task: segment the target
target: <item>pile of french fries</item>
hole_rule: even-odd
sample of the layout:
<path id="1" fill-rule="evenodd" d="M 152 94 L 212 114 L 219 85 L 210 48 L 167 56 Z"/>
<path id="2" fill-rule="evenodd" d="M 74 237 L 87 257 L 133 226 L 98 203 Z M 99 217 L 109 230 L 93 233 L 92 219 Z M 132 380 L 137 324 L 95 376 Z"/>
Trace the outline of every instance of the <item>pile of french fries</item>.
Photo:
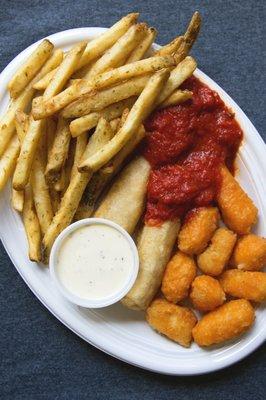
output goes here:
<path id="1" fill-rule="evenodd" d="M 30 260 L 47 263 L 52 245 L 59 233 L 75 219 L 89 217 L 93 212 L 99 196 L 145 135 L 143 122 L 156 107 L 164 107 L 180 103 L 192 97 L 192 92 L 179 90 L 180 85 L 193 74 L 196 67 L 196 61 L 188 55 L 198 35 L 201 23 L 200 14 L 195 12 L 185 33 L 177 37 L 157 51 L 153 51 L 152 47 L 157 31 L 145 23 L 137 23 L 138 13 L 128 14 L 95 39 L 76 44 L 67 52 L 56 48 L 48 39 L 43 40 L 18 70 L 8 84 L 11 100 L 9 108 L 0 121 L 0 190 L 12 177 L 12 207 L 21 213 L 28 241 Z"/>

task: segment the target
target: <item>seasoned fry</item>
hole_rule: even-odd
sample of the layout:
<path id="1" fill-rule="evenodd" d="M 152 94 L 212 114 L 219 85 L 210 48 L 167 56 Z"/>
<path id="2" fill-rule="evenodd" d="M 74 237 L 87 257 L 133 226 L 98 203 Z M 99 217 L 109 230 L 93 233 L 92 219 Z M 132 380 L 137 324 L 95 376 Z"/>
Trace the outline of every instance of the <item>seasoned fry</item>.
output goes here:
<path id="1" fill-rule="evenodd" d="M 157 97 L 169 76 L 169 72 L 167 70 L 163 70 L 156 73 L 151 77 L 143 91 L 132 108 L 124 125 L 111 141 L 105 145 L 101 151 L 97 152 L 93 156 L 86 159 L 81 164 L 79 169 L 82 171 L 96 171 L 109 161 L 113 157 L 114 157 L 134 134 L 144 120 L 149 114 L 153 108 Z"/>
<path id="2" fill-rule="evenodd" d="M 117 223 L 130 233 L 133 233 L 136 226 L 143 211 L 145 203 L 146 189 L 148 178 L 150 171 L 150 164 L 142 157 L 138 157 L 129 163 L 117 178 L 115 182 L 101 203 L 95 214 L 95 217 L 104 218 L 108 219 Z"/>
<path id="3" fill-rule="evenodd" d="M 225 228 L 218 228 L 211 239 L 211 243 L 207 249 L 201 254 L 197 257 L 197 261 L 198 265 L 202 272 L 208 275 L 215 276 L 220 275 L 223 271 L 229 260 L 231 255 L 237 239 L 237 235 L 233 232 Z"/>
<path id="4" fill-rule="evenodd" d="M 13 181 L 13 188 L 17 190 L 21 190 L 25 188 L 29 180 L 32 165 L 34 160 L 35 154 L 40 138 L 43 133 L 44 127 L 44 121 L 35 121 L 31 118 L 29 125 L 27 133 L 23 141 L 14 174 Z"/>
<path id="5" fill-rule="evenodd" d="M 167 56 L 163 57 L 153 57 L 130 64 L 125 65 L 97 75 L 87 81 L 83 80 L 79 80 L 59 94 L 44 102 L 34 103 L 34 115 L 35 119 L 43 118 L 53 114 L 66 106 L 80 97 L 89 93 L 88 98 L 93 97 L 93 90 L 100 90 L 108 86 L 109 87 L 120 82 L 142 75 L 157 71 L 161 69 L 173 66 L 175 63 L 175 59 L 171 56 Z M 82 103 L 85 98 L 81 98 L 78 102 Z M 126 85 L 122 85 L 123 88 Z M 101 97 L 101 94 L 97 95 Z"/>
<path id="6" fill-rule="evenodd" d="M 157 106 L 163 102 L 182 84 L 187 78 L 191 76 L 196 68 L 197 64 L 195 60 L 192 57 L 188 56 L 182 61 L 171 71 L 170 76 L 168 80 L 156 102 Z"/>
<path id="7" fill-rule="evenodd" d="M 56 131 L 52 147 L 49 153 L 49 156 L 46 168 L 45 173 L 46 178 L 49 184 L 55 183 L 59 178 L 60 172 L 64 165 L 68 153 L 69 145 L 71 137 L 68 121 L 67 121 L 61 117 L 59 117 Z"/>
<path id="8" fill-rule="evenodd" d="M 132 153 L 132 152 L 141 141 L 145 135 L 145 130 L 142 125 L 137 132 L 111 161 L 105 167 L 94 174 L 85 191 L 83 197 L 76 214 L 76 219 L 80 219 L 87 218 L 91 216 L 95 208 L 96 202 L 104 189 L 110 181 L 119 171 L 128 155 Z"/>
<path id="9" fill-rule="evenodd" d="M 209 346 L 215 344 L 221 343 L 239 336 L 248 330 L 253 325 L 255 318 L 255 313 L 253 308 L 247 300 L 242 299 L 240 300 L 233 300 L 225 304 L 204 316 L 193 329 L 192 332 L 194 340 L 199 346 Z"/>
<path id="10" fill-rule="evenodd" d="M 36 76 L 14 102 L 13 101 L 6 113 L 2 118 L 0 122 L 0 158 L 8 145 L 12 136 L 15 132 L 15 117 L 16 111 L 20 109 L 22 111 L 26 109 L 33 97 L 35 92 L 33 88 L 33 84 L 51 70 L 57 66 L 60 58 L 60 54 L 56 51 L 55 51 Z"/>
<path id="11" fill-rule="evenodd" d="M 61 200 L 59 208 L 52 221 L 43 239 L 43 261 L 47 262 L 53 244 L 56 238 L 62 230 L 70 224 L 75 214 L 84 191 L 92 175 L 91 173 L 82 174 L 78 172 L 74 176 L 69 185 Z M 87 145 L 84 155 L 85 158 L 99 149 L 112 137 L 113 133 L 108 122 L 102 118 L 98 124 L 95 132 L 91 137 Z"/>
<path id="12" fill-rule="evenodd" d="M 129 64 L 142 59 L 151 46 L 155 39 L 157 35 L 157 32 L 155 28 L 149 27 L 143 39 L 136 47 L 131 53 L 126 62 L 126 64 Z"/>
<path id="13" fill-rule="evenodd" d="M 197 324 L 197 319 L 193 312 L 189 308 L 176 305 L 170 303 L 163 299 L 155 299 L 147 310 L 146 319 L 150 326 L 160 333 L 165 335 L 170 339 L 176 342 L 185 347 L 190 347 L 192 340 L 192 328 Z"/>
<path id="14" fill-rule="evenodd" d="M 57 67 L 48 73 L 41 79 L 33 85 L 33 88 L 41 91 L 46 89 L 50 83 L 51 81 L 58 69 L 58 67 Z M 63 52 L 62 53 L 63 55 Z M 62 58 L 63 60 L 63 57 Z"/>
<path id="15" fill-rule="evenodd" d="M 163 277 L 161 290 L 166 299 L 170 302 L 176 303 L 188 297 L 188 295 L 191 284 L 195 278 L 196 274 L 196 265 L 193 258 L 179 251 L 171 258 L 167 266 Z"/>
<path id="16" fill-rule="evenodd" d="M 193 282 L 191 289 L 190 298 L 195 308 L 200 311 L 203 312 L 211 311 L 220 306 L 224 303 L 226 299 L 225 294 L 218 280 L 206 275 L 202 275 L 196 277 Z"/>
<path id="17" fill-rule="evenodd" d="M 231 265 L 241 270 L 245 270 L 256 271 L 262 269 L 266 264 L 266 238 L 260 237 L 254 234 L 249 234 L 239 238 L 239 239 L 235 247 L 231 261 Z"/>
<path id="18" fill-rule="evenodd" d="M 266 272 L 250 271 L 243 271 L 235 269 L 231 269 L 224 272 L 220 279 L 220 282 L 226 294 L 228 294 L 233 297 L 241 298 L 257 302 L 262 302 L 266 300 Z"/>
<path id="19" fill-rule="evenodd" d="M 176 90 L 167 98 L 159 105 L 159 108 L 164 108 L 170 106 L 176 105 L 184 102 L 192 98 L 193 97 L 193 93 L 191 91 L 185 90 L 184 91 L 180 90 Z"/>
<path id="20" fill-rule="evenodd" d="M 16 161 L 20 151 L 20 142 L 17 136 L 13 136 L 8 147 L 4 153 L 0 160 L 0 190 L 2 190 L 10 177 L 12 174 L 16 166 Z"/>
<path id="21" fill-rule="evenodd" d="M 16 190 L 12 188 L 11 199 L 11 203 L 13 208 L 17 211 L 21 213 L 23 211 L 24 199 L 24 191 L 16 191 Z"/>
<path id="22" fill-rule="evenodd" d="M 129 79 L 137 76 L 146 74 L 151 72 L 155 72 L 161 69 L 171 67 L 175 65 L 175 59 L 171 56 L 165 56 L 163 57 L 152 57 L 142 60 L 134 62 L 106 72 L 98 75 L 93 79 L 91 80 L 92 86 L 99 90 L 104 87 L 113 85 L 126 79 Z"/>
<path id="23" fill-rule="evenodd" d="M 52 206 L 53 214 L 55 215 L 58 210 L 60 203 L 60 193 L 55 190 L 54 188 L 49 188 L 49 193 Z"/>
<path id="24" fill-rule="evenodd" d="M 99 120 L 101 116 L 108 121 L 121 116 L 122 113 L 125 108 L 131 108 L 134 103 L 136 99 L 135 97 L 131 97 L 131 98 L 117 102 L 103 109 L 102 111 L 91 113 L 85 116 L 78 118 L 74 120 L 70 123 L 70 130 L 73 138 L 95 127 Z"/>
<path id="25" fill-rule="evenodd" d="M 22 217 L 24 226 L 28 241 L 29 251 L 29 257 L 31 261 L 41 262 L 41 231 L 37 215 L 35 209 L 33 200 L 32 191 L 29 184 L 25 189 L 25 198 Z"/>
<path id="26" fill-rule="evenodd" d="M 221 169 L 221 186 L 219 191 L 217 195 L 217 200 L 219 208 L 222 214 L 223 219 L 226 225 L 231 229 L 240 235 L 247 234 L 250 232 L 252 225 L 256 223 L 257 217 L 257 209 L 252 201 L 240 186 L 239 184 L 224 165 Z"/>
<path id="27" fill-rule="evenodd" d="M 201 18 L 200 14 L 197 10 L 193 15 L 186 31 L 184 35 L 184 44 L 182 47 L 184 46 L 184 49 L 186 52 L 188 54 L 196 40 L 198 36 L 200 30 L 201 24 Z"/>
<path id="28" fill-rule="evenodd" d="M 79 99 L 68 105 L 62 112 L 63 118 L 74 118 L 82 116 L 91 113 L 89 112 L 100 111 L 110 105 L 126 99 L 132 96 L 138 96 L 143 90 L 150 78 L 150 74 L 146 74 L 148 75 L 133 78 L 127 81 L 121 83 L 113 87 L 104 89 L 100 91 L 93 91 L 83 96 Z"/>
<path id="29" fill-rule="evenodd" d="M 129 293 L 123 298 L 122 302 L 127 308 L 138 310 L 144 310 L 148 307 L 158 290 L 161 284 L 165 268 L 170 258 L 172 251 L 180 226 L 179 221 L 174 221 L 170 220 L 165 222 L 159 227 L 145 225 L 142 229 L 138 239 L 137 247 L 138 249 L 140 263 L 138 277 Z"/>
<path id="30" fill-rule="evenodd" d="M 8 84 L 8 88 L 10 92 L 11 98 L 16 98 L 19 94 L 27 85 L 34 77 L 51 55 L 54 47 L 52 43 L 49 40 L 45 39 L 38 46 L 28 58 L 25 62 L 16 72 Z"/>
<path id="31" fill-rule="evenodd" d="M 77 137 L 76 142 L 74 158 L 71 174 L 71 180 L 78 171 L 78 169 L 77 168 L 81 160 L 87 145 L 88 140 L 87 138 L 87 134 L 86 132 Z"/>
<path id="32" fill-rule="evenodd" d="M 47 160 L 49 159 L 50 155 L 52 149 L 56 131 L 57 125 L 56 121 L 52 118 L 47 118 L 46 121 L 46 138 L 47 156 Z"/>
<path id="33" fill-rule="evenodd" d="M 39 149 L 36 154 L 31 173 L 31 181 L 32 191 L 35 207 L 39 222 L 42 234 L 44 235 L 48 228 L 52 220 L 54 214 L 50 197 L 49 189 L 46 182 L 44 173 L 45 169 L 44 159 L 43 155 Z"/>
<path id="34" fill-rule="evenodd" d="M 29 123 L 29 118 L 27 114 L 20 110 L 19 109 L 16 113 L 15 118 L 15 125 L 20 144 L 22 143 L 27 131 Z M 21 212 L 23 211 L 24 197 L 24 191 L 16 191 L 16 190 L 12 188 L 12 193 L 11 202 L 13 207 L 16 211 Z"/>
<path id="35" fill-rule="evenodd" d="M 15 125 L 17 134 L 20 141 L 20 143 L 22 143 L 27 132 L 29 125 L 29 115 L 20 110 L 17 110 L 15 114 Z"/>
<path id="36" fill-rule="evenodd" d="M 155 52 L 154 56 L 160 56 L 171 55 L 177 52 L 184 40 L 184 38 L 183 36 L 179 36 L 175 38 L 171 41 L 171 42 L 162 47 L 158 50 Z"/>
<path id="37" fill-rule="evenodd" d="M 121 36 L 135 23 L 139 15 L 138 13 L 132 13 L 127 15 L 120 20 L 105 32 L 88 43 L 80 61 L 76 69 L 79 69 L 88 64 L 94 60 L 102 54 L 115 43 L 116 43 Z"/>
<path id="38" fill-rule="evenodd" d="M 118 129 L 117 129 L 119 125 L 120 121 L 120 120 L 119 116 L 118 118 L 113 119 L 110 121 L 110 125 L 113 131 L 116 133 Z"/>
<path id="39" fill-rule="evenodd" d="M 187 254 L 191 255 L 196 254 L 200 254 L 207 246 L 214 233 L 218 226 L 219 218 L 219 213 L 217 208 L 211 207 L 201 207 L 192 210 L 186 217 L 185 221 L 180 230 L 178 238 L 178 246 L 181 251 Z"/>
<path id="40" fill-rule="evenodd" d="M 86 46 L 85 41 L 74 46 L 69 50 L 64 59 L 63 59 L 56 72 L 46 89 L 43 95 L 43 100 L 46 100 L 54 96 L 61 91 L 67 81 L 71 76 L 74 71 L 75 67 L 77 63 L 80 59 L 83 53 Z M 34 117 L 34 100 L 33 105 L 32 113 Z"/>
<path id="41" fill-rule="evenodd" d="M 102 73 L 107 70 L 111 68 L 115 68 L 121 66 L 126 59 L 134 48 L 135 48 L 137 43 L 141 40 L 145 33 L 147 29 L 147 25 L 145 23 L 141 23 L 132 26 L 110 49 L 106 51 L 103 55 L 93 66 L 90 70 L 85 76 L 85 79 L 90 79 L 95 76 Z"/>

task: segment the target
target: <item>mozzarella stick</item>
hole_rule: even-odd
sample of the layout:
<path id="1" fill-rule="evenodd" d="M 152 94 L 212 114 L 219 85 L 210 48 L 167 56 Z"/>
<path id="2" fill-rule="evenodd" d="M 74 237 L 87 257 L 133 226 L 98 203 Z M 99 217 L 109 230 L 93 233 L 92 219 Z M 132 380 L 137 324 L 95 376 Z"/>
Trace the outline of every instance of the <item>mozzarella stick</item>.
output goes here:
<path id="1" fill-rule="evenodd" d="M 256 223 L 258 210 L 252 201 L 244 191 L 227 168 L 224 165 L 221 169 L 221 184 L 220 189 L 217 196 L 217 200 L 219 208 L 222 214 L 223 219 L 226 225 L 231 229 L 240 235 L 246 234 L 250 233 L 251 227 Z"/>
<path id="2" fill-rule="evenodd" d="M 96 212 L 94 217 L 105 218 L 117 223 L 120 225 L 131 234 L 132 234 L 144 209 L 147 184 L 150 171 L 150 164 L 142 157 L 138 157 L 130 162 L 120 174 L 103 200 Z"/>
<path id="3" fill-rule="evenodd" d="M 140 263 L 138 276 L 136 281 L 132 288 L 122 301 L 125 306 L 131 309 L 140 310 L 145 310 L 149 305 L 156 294 L 161 284 L 165 268 L 170 258 L 173 248 L 180 226 L 180 221 L 169 221 L 171 220 L 165 222 L 159 227 L 144 225 L 137 244 Z"/>
<path id="4" fill-rule="evenodd" d="M 257 271 L 263 268 L 266 264 L 266 238 L 260 237 L 253 234 L 250 234 L 240 237 L 236 245 L 230 262 L 233 267 L 237 267 L 238 269 L 243 270 Z"/>

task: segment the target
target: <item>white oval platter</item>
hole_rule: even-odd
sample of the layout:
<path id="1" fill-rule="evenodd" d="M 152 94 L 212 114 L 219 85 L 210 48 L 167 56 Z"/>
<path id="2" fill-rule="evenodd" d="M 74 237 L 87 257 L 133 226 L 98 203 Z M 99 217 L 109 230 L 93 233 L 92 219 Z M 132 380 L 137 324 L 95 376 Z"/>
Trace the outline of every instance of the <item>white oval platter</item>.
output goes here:
<path id="1" fill-rule="evenodd" d="M 186 349 L 155 333 L 145 322 L 144 314 L 128 310 L 119 304 L 99 310 L 91 310 L 78 307 L 73 305 L 63 298 L 52 282 L 48 268 L 28 261 L 26 239 L 20 216 L 10 207 L 10 186 L 0 194 L 0 231 L 1 239 L 5 248 L 18 272 L 35 295 L 50 311 L 54 316 L 75 333 L 89 343 L 101 350 L 119 359 L 136 366 L 161 373 L 175 375 L 193 375 L 211 372 L 228 366 L 240 360 L 256 349 L 266 338 L 266 309 L 258 308 L 256 314 L 256 322 L 252 330 L 240 338 L 231 342 L 224 346 L 218 346 L 209 350 L 204 350 L 193 344 L 190 349 Z M 245 138 L 238 157 L 239 172 L 237 177 L 245 189 L 253 199 L 259 209 L 259 221 L 254 232 L 266 236 L 266 183 L 265 179 L 266 165 L 266 146 L 253 125 L 244 113 L 230 97 L 212 80 L 198 69 L 195 75 L 213 89 L 217 91 L 226 104 L 234 111 L 237 119 L 244 131 Z M 58 47 L 67 49 L 75 43 L 96 36 L 103 32 L 106 28 L 77 28 L 53 34 L 48 38 Z M 8 103 L 7 83 L 17 69 L 35 48 L 39 41 L 20 53 L 4 70 L 0 76 L 0 116 L 5 112 Z"/>

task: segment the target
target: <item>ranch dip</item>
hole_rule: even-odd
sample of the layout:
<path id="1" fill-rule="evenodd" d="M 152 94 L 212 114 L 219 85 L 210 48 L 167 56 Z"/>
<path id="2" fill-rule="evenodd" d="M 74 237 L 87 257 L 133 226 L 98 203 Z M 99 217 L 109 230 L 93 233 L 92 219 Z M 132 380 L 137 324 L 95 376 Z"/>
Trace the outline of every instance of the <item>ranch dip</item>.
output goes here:
<path id="1" fill-rule="evenodd" d="M 115 227 L 95 224 L 96 225 L 84 225 L 71 232 L 62 242 L 57 255 L 55 266 L 56 273 L 63 286 L 71 293 L 84 299 L 95 300 L 111 296 L 122 288 L 129 279 L 134 262 L 134 258 L 130 244 L 122 234 Z"/>

